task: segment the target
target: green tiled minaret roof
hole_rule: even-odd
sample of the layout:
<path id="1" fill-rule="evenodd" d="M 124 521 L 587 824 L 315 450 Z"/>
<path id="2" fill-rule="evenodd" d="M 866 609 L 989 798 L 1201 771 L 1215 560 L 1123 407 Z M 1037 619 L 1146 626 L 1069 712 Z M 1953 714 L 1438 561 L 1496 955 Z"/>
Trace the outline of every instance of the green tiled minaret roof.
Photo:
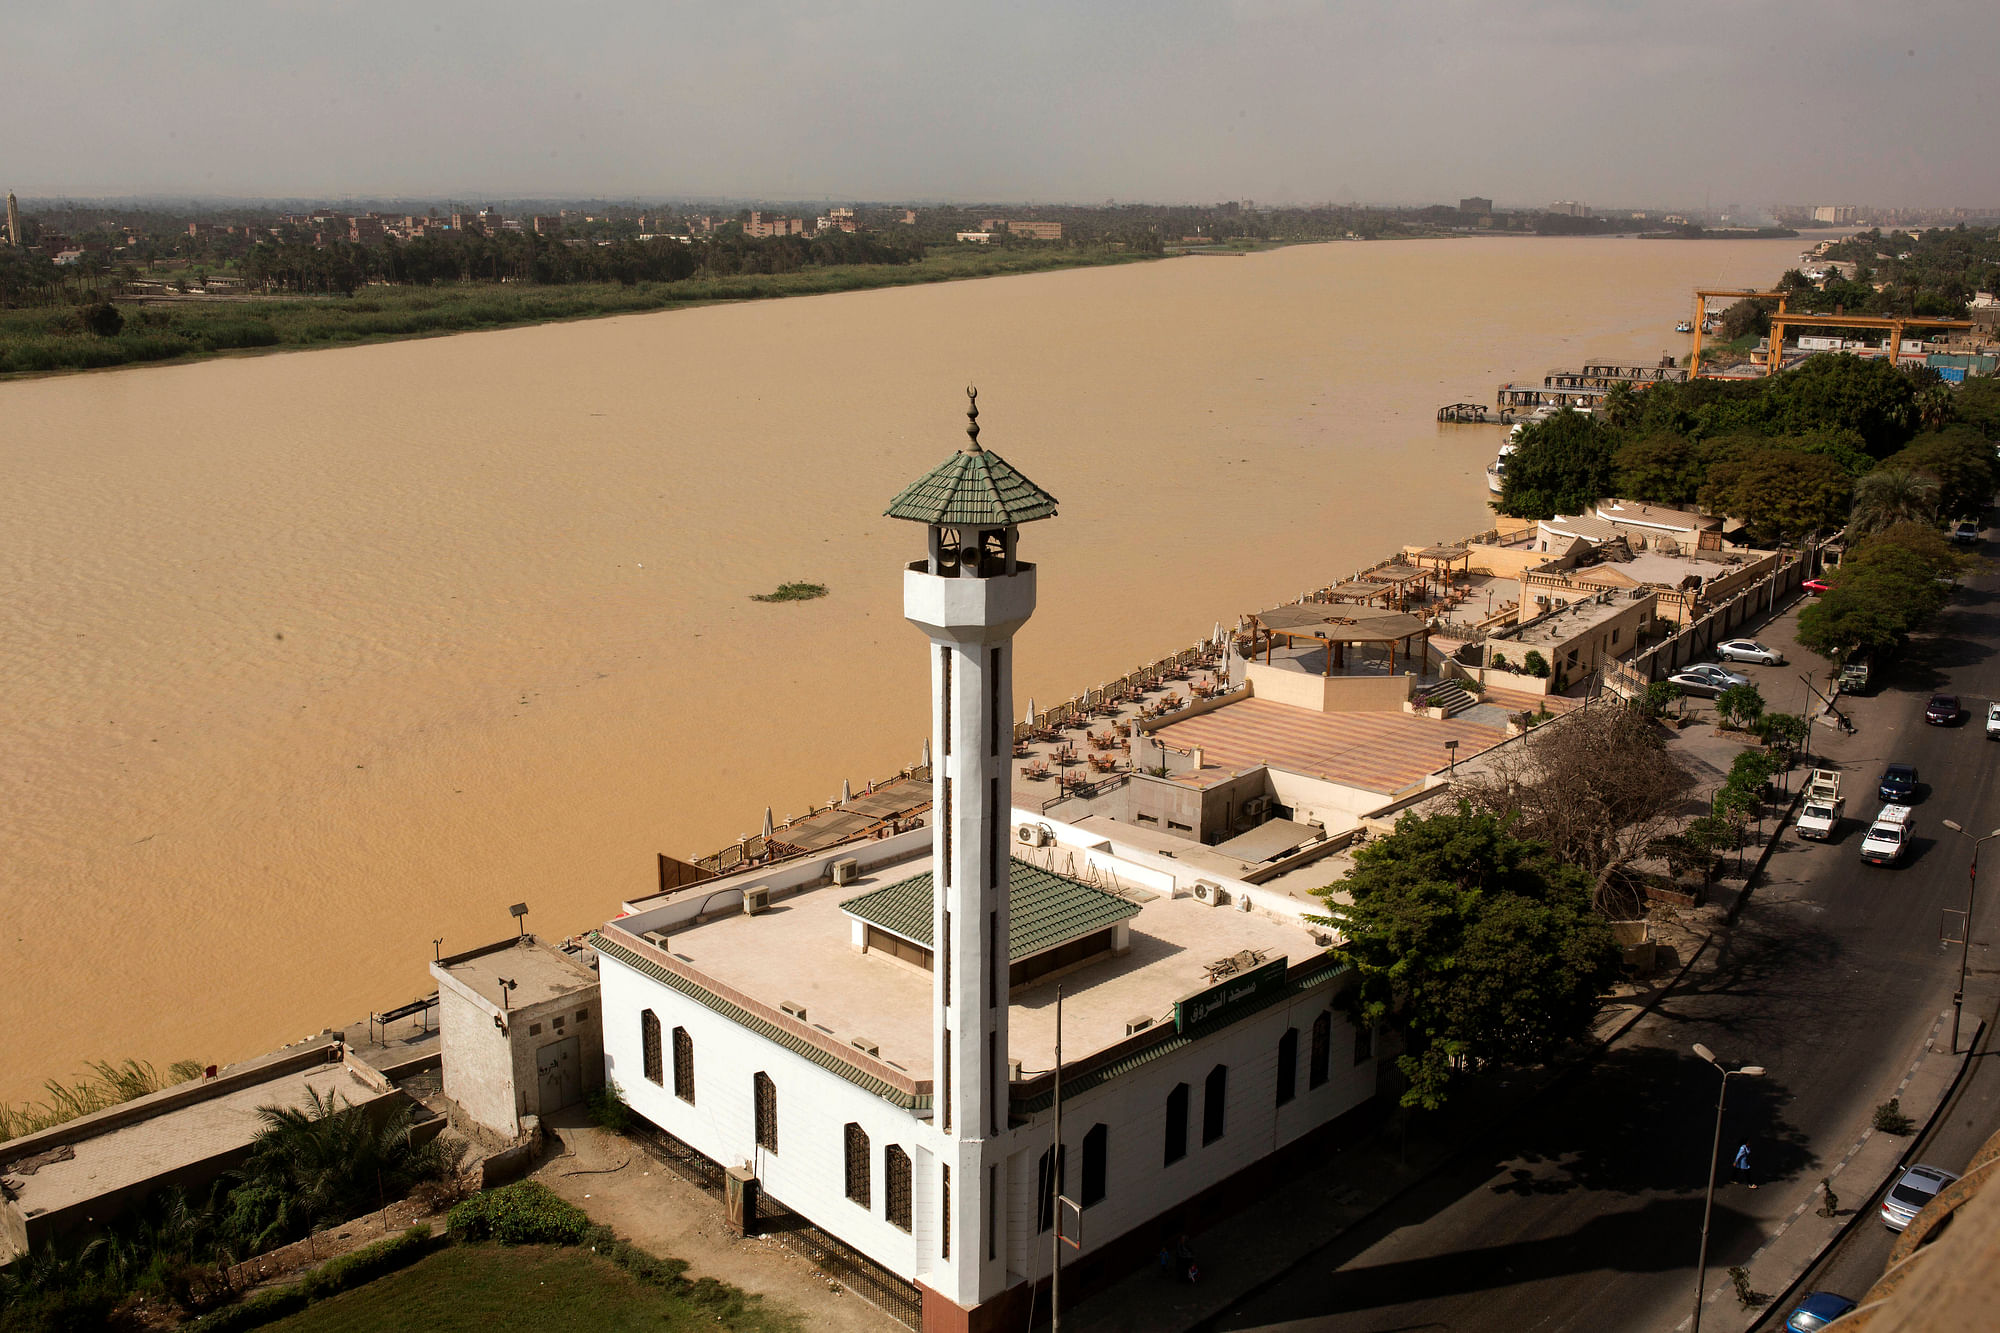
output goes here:
<path id="1" fill-rule="evenodd" d="M 1009 858 L 1010 921 L 1009 960 L 1016 961 L 1108 927 L 1139 914 L 1139 906 L 1113 894 L 1015 858 Z M 927 871 L 840 903 L 842 911 L 925 947 L 933 947 L 934 880 L 932 871 Z"/>
<path id="2" fill-rule="evenodd" d="M 1011 525 L 1055 516 L 1057 501 L 996 454 L 978 444 L 976 390 L 969 389 L 968 444 L 899 493 L 885 512 L 887 516 L 935 525 L 952 526 L 996 526 Z"/>

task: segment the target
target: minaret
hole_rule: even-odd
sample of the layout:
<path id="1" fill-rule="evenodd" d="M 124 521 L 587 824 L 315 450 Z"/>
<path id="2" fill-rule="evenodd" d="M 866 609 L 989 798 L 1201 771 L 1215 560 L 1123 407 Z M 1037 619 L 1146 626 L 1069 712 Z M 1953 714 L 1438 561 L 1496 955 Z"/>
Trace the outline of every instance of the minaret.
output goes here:
<path id="1" fill-rule="evenodd" d="M 1005 1170 L 999 1154 L 987 1145 L 1008 1129 L 1008 883 L 1011 860 L 1012 638 L 1034 611 L 1035 567 L 1018 559 L 1018 524 L 1054 516 L 1057 502 L 980 443 L 976 391 L 968 388 L 968 443 L 896 497 L 886 514 L 927 525 L 928 553 L 905 572 L 905 616 L 930 639 L 933 688 L 933 1007 L 934 1129 L 940 1137 L 939 1165 L 951 1171 L 947 1178 L 925 1183 L 919 1195 L 941 1203 L 947 1230 L 936 1231 L 937 1252 L 918 1257 L 938 1292 L 967 1309 L 999 1294 L 1006 1281 L 1004 1233 L 989 1243 L 988 1226 L 1004 1231 L 1004 1209 L 986 1202 Z"/>
<path id="2" fill-rule="evenodd" d="M 22 246 L 22 240 L 18 204 L 14 193 L 10 191 L 7 196 L 6 205 L 6 215 L 7 237 L 10 245 L 17 247 Z"/>

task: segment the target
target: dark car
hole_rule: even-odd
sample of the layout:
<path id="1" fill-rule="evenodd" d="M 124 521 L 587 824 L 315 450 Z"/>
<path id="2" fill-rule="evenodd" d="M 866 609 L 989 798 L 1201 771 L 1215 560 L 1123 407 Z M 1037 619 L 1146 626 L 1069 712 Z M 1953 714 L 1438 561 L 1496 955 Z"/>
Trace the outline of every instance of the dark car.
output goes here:
<path id="1" fill-rule="evenodd" d="M 1943 694 L 1938 694 L 1931 697 L 1926 707 L 1924 716 L 1927 723 L 1941 726 L 1954 724 L 1961 714 L 1958 696 Z"/>
<path id="2" fill-rule="evenodd" d="M 1816 1292 L 1808 1295 L 1795 1307 L 1785 1323 L 1785 1329 L 1793 1333 L 1815 1333 L 1856 1308 L 1858 1303 L 1848 1298 L 1830 1292 Z"/>
<path id="3" fill-rule="evenodd" d="M 1918 788 L 1918 776 L 1916 767 L 1906 764 L 1890 764 L 1886 769 L 1880 780 L 1878 787 L 1879 798 L 1885 802 L 1905 803 L 1915 798 Z"/>

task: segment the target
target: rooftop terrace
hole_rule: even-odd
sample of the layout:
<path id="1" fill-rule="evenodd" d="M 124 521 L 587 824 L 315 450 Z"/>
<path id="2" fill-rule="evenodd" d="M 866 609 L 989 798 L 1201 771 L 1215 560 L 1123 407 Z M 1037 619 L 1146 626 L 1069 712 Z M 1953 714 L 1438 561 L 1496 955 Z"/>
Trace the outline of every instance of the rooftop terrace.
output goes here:
<path id="1" fill-rule="evenodd" d="M 1203 715 L 1167 724 L 1154 734 L 1173 748 L 1202 748 L 1205 768 L 1182 779 L 1195 786 L 1218 782 L 1243 769 L 1264 765 L 1386 794 L 1399 792 L 1447 765 L 1446 740 L 1457 740 L 1459 762 L 1506 739 L 1504 720 L 1493 726 L 1455 716 L 1441 720 L 1402 712 L 1322 713 L 1251 697 Z"/>
<path id="2" fill-rule="evenodd" d="M 523 1009 L 595 985 L 597 979 L 586 964 L 529 935 L 441 960 L 440 969 L 498 1008 Z M 514 984 L 503 999 L 502 978 Z"/>
<path id="3" fill-rule="evenodd" d="M 849 886 L 810 883 L 774 893 L 769 910 L 747 917 L 734 901 L 699 920 L 674 922 L 674 902 L 697 902 L 730 885 L 757 883 L 756 874 L 705 883 L 675 895 L 663 906 L 607 924 L 602 934 L 628 949 L 671 960 L 672 971 L 706 986 L 725 1000 L 775 1012 L 788 1003 L 803 1009 L 817 1045 L 858 1058 L 857 1039 L 879 1049 L 879 1060 L 910 1080 L 932 1080 L 931 974 L 883 954 L 855 950 L 845 902 L 932 872 L 929 850 L 873 869 Z M 1321 951 L 1307 927 L 1293 919 L 1217 908 L 1196 899 L 1131 891 L 1130 952 L 1100 959 L 1062 975 L 1066 1059 L 1079 1060 L 1125 1039 L 1128 1020 L 1169 1016 L 1176 1001 L 1210 986 L 1208 966 L 1247 949 L 1300 962 Z M 1009 998 L 1010 1053 L 1030 1075 L 1053 1067 L 1055 978 L 1017 988 Z M 643 940 L 645 932 L 664 928 L 669 936 L 664 952 Z"/>

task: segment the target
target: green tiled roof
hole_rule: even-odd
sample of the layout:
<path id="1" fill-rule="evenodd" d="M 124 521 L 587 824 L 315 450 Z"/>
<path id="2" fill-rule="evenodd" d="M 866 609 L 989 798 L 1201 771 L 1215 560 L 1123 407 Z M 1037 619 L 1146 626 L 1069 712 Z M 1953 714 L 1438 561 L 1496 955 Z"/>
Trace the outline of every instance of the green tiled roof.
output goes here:
<path id="1" fill-rule="evenodd" d="M 975 445 L 972 449 L 956 452 L 897 495 L 885 511 L 888 516 L 931 524 L 954 526 L 995 526 L 1016 524 L 1055 516 L 1057 501 L 997 455 Z"/>
<path id="2" fill-rule="evenodd" d="M 1138 914 L 1140 907 L 1108 892 L 1010 857 L 1010 963 L 1109 927 Z M 931 949 L 933 942 L 934 889 L 932 871 L 925 872 L 840 903 L 842 910 L 885 931 Z"/>

